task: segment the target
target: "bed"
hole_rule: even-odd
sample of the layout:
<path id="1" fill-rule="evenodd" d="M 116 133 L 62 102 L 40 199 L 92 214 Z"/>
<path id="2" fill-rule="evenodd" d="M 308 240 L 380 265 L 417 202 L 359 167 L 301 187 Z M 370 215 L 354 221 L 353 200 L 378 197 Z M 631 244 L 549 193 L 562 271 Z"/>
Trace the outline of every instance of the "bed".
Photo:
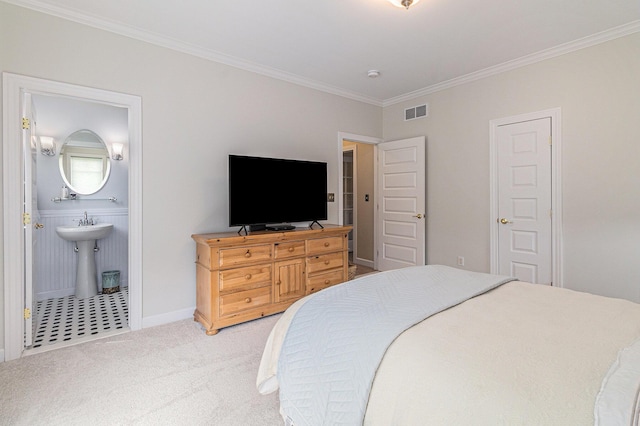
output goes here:
<path id="1" fill-rule="evenodd" d="M 303 298 L 284 312 L 271 332 L 264 350 L 257 378 L 258 391 L 263 394 L 279 391 L 281 414 L 286 425 L 423 425 L 432 424 L 515 425 L 638 425 L 640 414 L 640 305 L 629 301 L 517 281 L 508 277 L 471 272 L 438 265 L 431 265 L 388 271 L 362 277 Z"/>

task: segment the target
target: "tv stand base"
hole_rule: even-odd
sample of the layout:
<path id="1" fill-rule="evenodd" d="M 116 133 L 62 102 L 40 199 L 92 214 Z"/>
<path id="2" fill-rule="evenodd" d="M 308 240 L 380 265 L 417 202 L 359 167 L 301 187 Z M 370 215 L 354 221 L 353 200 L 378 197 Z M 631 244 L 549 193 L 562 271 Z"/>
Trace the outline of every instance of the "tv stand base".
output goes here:
<path id="1" fill-rule="evenodd" d="M 296 227 L 290 224 L 281 224 L 279 225 L 272 225 L 266 226 L 266 230 L 271 231 L 281 231 L 294 230 L 295 228 Z"/>

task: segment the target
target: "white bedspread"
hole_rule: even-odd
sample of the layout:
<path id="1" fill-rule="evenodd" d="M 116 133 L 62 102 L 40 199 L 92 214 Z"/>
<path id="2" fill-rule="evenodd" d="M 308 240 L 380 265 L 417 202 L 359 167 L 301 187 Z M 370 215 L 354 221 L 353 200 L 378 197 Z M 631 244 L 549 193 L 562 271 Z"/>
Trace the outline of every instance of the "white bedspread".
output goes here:
<path id="1" fill-rule="evenodd" d="M 289 327 L 281 348 L 278 370 L 281 411 L 297 425 L 346 425 L 361 424 L 364 418 L 373 378 L 387 348 L 400 333 L 428 317 L 512 280 L 511 277 L 471 272 L 440 265 L 426 267 L 410 267 L 377 274 L 366 280 L 356 280 L 326 289 L 307 301 L 297 312 Z"/>
<path id="2" fill-rule="evenodd" d="M 628 376 L 628 369 L 613 368 L 623 348 L 630 347 L 640 336 L 640 306 L 627 301 L 602 297 L 561 289 L 518 282 L 512 282 L 431 317 L 401 334 L 388 349 L 378 369 L 371 391 L 364 423 L 369 425 L 467 424 L 568 425 L 615 424 L 608 413 L 615 412 L 631 424 L 633 413 L 637 408 L 637 391 L 632 395 L 638 380 L 630 381 L 622 392 L 630 397 L 622 401 L 606 390 L 607 384 L 620 382 L 616 379 L 604 380 L 621 370 L 623 378 Z M 305 298 L 292 306 L 282 317 L 270 335 L 259 371 L 257 385 L 261 394 L 277 390 L 276 372 L 281 340 L 296 309 L 304 302 Z M 621 406 L 603 409 L 596 407 L 596 399 Z"/>

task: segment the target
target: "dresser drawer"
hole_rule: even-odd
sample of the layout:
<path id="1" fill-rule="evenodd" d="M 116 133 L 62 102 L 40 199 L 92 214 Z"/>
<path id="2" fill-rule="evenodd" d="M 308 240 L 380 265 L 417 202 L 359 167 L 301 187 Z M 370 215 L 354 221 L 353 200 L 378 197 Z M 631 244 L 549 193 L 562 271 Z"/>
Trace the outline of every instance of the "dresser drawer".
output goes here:
<path id="1" fill-rule="evenodd" d="M 270 285 L 272 278 L 272 267 L 270 263 L 266 265 L 258 265 L 250 267 L 239 268 L 220 271 L 219 276 L 219 287 L 220 291 L 227 291 L 241 289 L 250 287 L 254 287 L 259 284 Z"/>
<path id="2" fill-rule="evenodd" d="M 289 242 L 277 243 L 275 244 L 274 255 L 275 259 L 280 260 L 298 256 L 305 256 L 305 241 L 293 241 Z"/>
<path id="3" fill-rule="evenodd" d="M 307 279 L 306 293 L 307 295 L 318 291 L 336 284 L 342 283 L 344 280 L 344 273 L 342 267 L 341 269 L 333 270 L 328 272 L 317 274 Z"/>
<path id="4" fill-rule="evenodd" d="M 263 287 L 245 291 L 238 292 L 220 296 L 220 316 L 225 316 L 230 315 L 244 311 L 257 308 L 271 304 L 271 286 L 268 287 Z"/>
<path id="5" fill-rule="evenodd" d="M 344 239 L 345 238 L 337 236 L 339 237 L 328 237 L 313 239 L 309 239 L 307 242 L 307 255 L 313 255 L 329 252 L 335 251 L 339 251 L 343 249 Z"/>
<path id="6" fill-rule="evenodd" d="M 307 274 L 310 275 L 314 273 L 336 268 L 342 268 L 344 264 L 343 259 L 343 252 L 338 252 L 336 253 L 331 253 L 323 255 L 308 257 L 307 262 Z"/>
<path id="7" fill-rule="evenodd" d="M 260 245 L 237 248 L 228 248 L 220 249 L 220 267 L 231 267 L 246 264 L 271 261 L 272 255 L 272 244 Z"/>

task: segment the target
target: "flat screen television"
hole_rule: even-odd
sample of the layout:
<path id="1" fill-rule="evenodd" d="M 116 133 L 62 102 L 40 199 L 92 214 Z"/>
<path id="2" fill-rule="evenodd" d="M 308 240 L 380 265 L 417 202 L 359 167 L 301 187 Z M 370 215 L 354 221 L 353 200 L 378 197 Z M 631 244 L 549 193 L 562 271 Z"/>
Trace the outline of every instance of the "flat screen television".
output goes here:
<path id="1" fill-rule="evenodd" d="M 235 155 L 229 155 L 228 168 L 229 212 L 229 226 L 239 226 L 243 229 L 256 230 L 264 229 L 277 230 L 294 229 L 293 222 L 310 222 L 309 226 L 327 219 L 327 163 L 323 162 Z"/>

